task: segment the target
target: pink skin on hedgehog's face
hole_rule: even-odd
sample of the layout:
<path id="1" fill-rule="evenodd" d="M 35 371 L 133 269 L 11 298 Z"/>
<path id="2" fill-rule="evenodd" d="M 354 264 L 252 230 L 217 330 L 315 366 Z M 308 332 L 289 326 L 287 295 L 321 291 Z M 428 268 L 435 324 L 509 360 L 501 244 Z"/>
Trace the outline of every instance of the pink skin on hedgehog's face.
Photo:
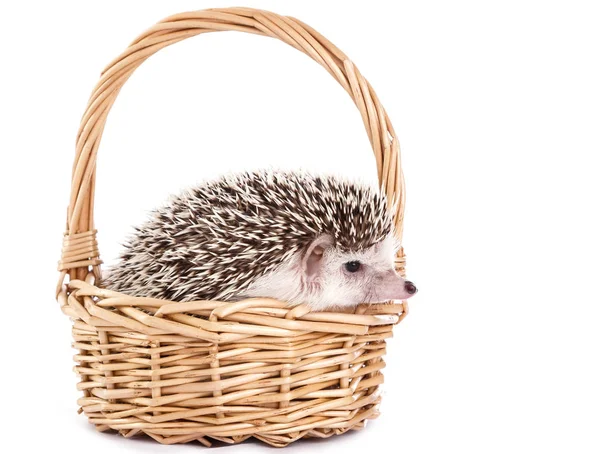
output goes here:
<path id="1" fill-rule="evenodd" d="M 352 307 L 364 303 L 374 303 L 392 300 L 401 300 L 409 298 L 418 291 L 410 281 L 405 280 L 394 271 L 394 261 L 396 246 L 392 235 L 371 247 L 357 252 L 345 252 L 335 247 L 332 238 L 327 235 L 323 235 L 311 243 L 309 247 L 299 256 L 260 278 L 244 293 L 243 297 L 269 297 L 295 304 L 307 304 L 315 311 L 340 309 L 346 307 Z"/>
<path id="2" fill-rule="evenodd" d="M 396 250 L 394 238 L 390 235 L 382 241 L 369 248 L 356 252 L 344 252 L 334 247 L 331 237 L 323 236 L 314 241 L 307 250 L 303 259 L 303 280 L 306 286 L 310 289 L 308 301 L 315 309 L 321 310 L 328 307 L 351 307 L 363 303 L 373 303 L 391 300 L 403 300 L 411 297 L 418 291 L 412 282 L 403 279 L 394 269 L 394 259 Z"/>

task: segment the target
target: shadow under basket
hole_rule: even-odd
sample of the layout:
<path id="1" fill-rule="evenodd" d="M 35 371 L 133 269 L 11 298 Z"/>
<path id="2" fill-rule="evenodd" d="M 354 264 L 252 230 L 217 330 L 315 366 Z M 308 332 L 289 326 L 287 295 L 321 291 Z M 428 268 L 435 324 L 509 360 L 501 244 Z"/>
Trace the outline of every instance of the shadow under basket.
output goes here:
<path id="1" fill-rule="evenodd" d="M 380 183 L 389 200 L 393 200 L 396 233 L 401 237 L 404 205 L 404 189 L 398 142 L 389 120 L 372 87 L 345 54 L 312 28 L 297 19 L 246 8 L 230 8 L 183 13 L 163 20 L 137 38 L 104 72 L 90 99 L 79 130 L 65 237 L 59 266 L 60 276 L 56 294 L 62 311 L 73 320 L 76 372 L 81 378 L 77 388 L 84 393 L 77 404 L 99 431 L 115 430 L 127 438 L 143 433 L 166 445 L 194 441 L 210 447 L 211 439 L 236 444 L 252 436 L 278 448 L 304 437 L 324 438 L 364 427 L 366 420 L 377 417 L 387 338 L 391 337 L 393 328 L 407 313 L 407 303 L 358 306 L 352 313 L 312 312 L 305 305 L 290 307 L 284 302 L 268 299 L 251 299 L 233 303 L 214 301 L 178 302 L 130 296 L 99 288 L 101 263 L 93 217 L 96 157 L 106 118 L 123 84 L 139 65 L 158 50 L 194 35 L 231 29 L 276 38 L 303 52 L 325 68 L 352 97 L 362 117 L 373 149 Z M 401 248 L 396 263 L 397 270 L 404 275 L 404 256 Z"/>

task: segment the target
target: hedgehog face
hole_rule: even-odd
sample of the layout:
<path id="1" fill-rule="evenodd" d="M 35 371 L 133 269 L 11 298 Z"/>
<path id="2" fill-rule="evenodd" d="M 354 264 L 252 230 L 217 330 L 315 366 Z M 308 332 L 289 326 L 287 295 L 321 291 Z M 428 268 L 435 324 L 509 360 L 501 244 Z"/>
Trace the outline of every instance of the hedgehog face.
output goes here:
<path id="1" fill-rule="evenodd" d="M 301 254 L 258 279 L 244 293 L 241 297 L 269 297 L 289 302 L 291 304 L 307 304 L 316 311 L 350 308 L 363 303 L 374 303 L 397 299 L 406 299 L 413 295 L 417 290 L 413 283 L 405 280 L 395 272 L 393 265 L 396 250 L 394 238 L 390 235 L 375 245 L 355 251 L 347 251 L 337 246 L 330 235 L 321 235 Z"/>
<path id="2" fill-rule="evenodd" d="M 355 251 L 345 251 L 336 247 L 331 237 L 326 235 L 315 240 L 308 249 L 303 260 L 303 279 L 307 290 L 301 297 L 316 310 L 339 307 L 353 307 L 362 303 L 373 303 L 396 299 L 407 299 L 417 291 L 414 285 L 397 274 L 394 269 L 394 257 L 397 250 L 393 235 L 389 235 L 383 240 L 368 248 Z"/>

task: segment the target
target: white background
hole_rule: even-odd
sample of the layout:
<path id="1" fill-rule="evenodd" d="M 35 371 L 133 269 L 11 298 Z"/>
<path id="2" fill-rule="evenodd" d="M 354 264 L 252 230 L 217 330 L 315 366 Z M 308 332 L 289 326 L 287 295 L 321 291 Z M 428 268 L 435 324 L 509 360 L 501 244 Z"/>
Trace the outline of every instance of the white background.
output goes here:
<path id="1" fill-rule="evenodd" d="M 306 452 L 326 448 L 329 452 L 476 453 L 598 453 L 600 449 L 600 247 L 599 238 L 600 14 L 594 1 L 326 1 L 246 1 L 247 5 L 296 16 L 318 29 L 347 53 L 375 87 L 399 133 L 408 193 L 404 244 L 408 255 L 408 273 L 421 290 L 389 345 L 382 416 L 363 431 L 320 442 L 298 442 L 286 452 Z M 58 449 L 62 452 L 197 452 L 201 445 L 166 447 L 144 440 L 124 440 L 112 434 L 97 434 L 77 411 L 69 322 L 53 299 L 78 121 L 101 69 L 143 30 L 165 16 L 185 10 L 232 5 L 231 1 L 147 1 L 11 2 L 1 3 L 0 144 L 2 307 L 2 425 L 4 449 L 17 442 L 10 452 Z M 375 178 L 374 163 L 359 115 L 344 91 L 315 62 L 281 43 L 261 37 L 224 33 L 201 36 L 167 49 L 144 64 L 123 90 L 108 121 L 98 163 L 97 225 L 103 258 L 110 263 L 129 227 L 143 219 L 146 211 L 180 188 L 225 171 L 269 166 L 331 171 L 369 179 Z M 218 452 L 268 452 L 264 445 L 248 443 L 242 446 L 220 448 Z"/>

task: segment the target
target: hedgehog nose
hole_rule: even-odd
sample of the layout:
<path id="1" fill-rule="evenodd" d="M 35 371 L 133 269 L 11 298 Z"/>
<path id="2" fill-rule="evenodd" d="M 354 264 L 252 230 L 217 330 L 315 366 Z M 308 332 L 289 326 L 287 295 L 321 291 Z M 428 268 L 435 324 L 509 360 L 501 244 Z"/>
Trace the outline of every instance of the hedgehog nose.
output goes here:
<path id="1" fill-rule="evenodd" d="M 406 292 L 411 295 L 415 294 L 418 291 L 416 286 L 410 281 L 405 281 L 405 283 L 404 287 Z"/>

